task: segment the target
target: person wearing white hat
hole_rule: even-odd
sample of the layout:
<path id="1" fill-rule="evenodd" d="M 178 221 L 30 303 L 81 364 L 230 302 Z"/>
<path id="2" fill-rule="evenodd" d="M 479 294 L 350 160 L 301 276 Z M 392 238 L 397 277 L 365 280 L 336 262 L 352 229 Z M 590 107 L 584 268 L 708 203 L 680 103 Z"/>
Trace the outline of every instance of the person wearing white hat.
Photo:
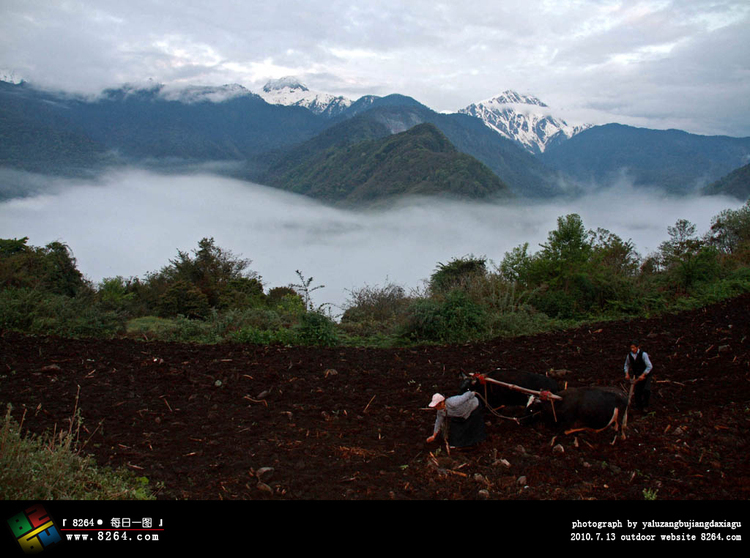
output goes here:
<path id="1" fill-rule="evenodd" d="M 463 394 L 446 398 L 440 393 L 434 394 L 428 407 L 438 410 L 432 436 L 426 439 L 428 443 L 434 442 L 441 430 L 450 447 L 464 447 L 474 445 L 484 440 L 486 436 L 484 428 L 483 408 L 475 392 L 469 391 Z"/>

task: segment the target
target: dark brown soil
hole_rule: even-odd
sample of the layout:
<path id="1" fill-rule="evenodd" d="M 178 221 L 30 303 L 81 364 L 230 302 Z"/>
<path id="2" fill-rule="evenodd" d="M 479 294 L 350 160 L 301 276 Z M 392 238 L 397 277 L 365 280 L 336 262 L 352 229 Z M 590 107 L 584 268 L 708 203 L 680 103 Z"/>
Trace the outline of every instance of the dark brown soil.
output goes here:
<path id="1" fill-rule="evenodd" d="M 0 403 L 12 403 L 17 420 L 27 410 L 24 425 L 34 432 L 66 428 L 77 404 L 85 428 L 80 437 L 100 465 L 125 466 L 161 486 L 158 499 L 285 499 L 289 500 L 414 499 L 643 500 L 647 490 L 660 500 L 745 499 L 750 497 L 747 432 L 750 425 L 750 295 L 700 310 L 630 323 L 612 322 L 570 331 L 476 344 L 381 350 L 349 348 L 322 349 L 226 344 L 211 346 L 120 340 L 77 340 L 26 336 L 6 331 L 0 334 Z M 551 447 L 552 430 L 541 422 L 525 425 L 487 414 L 487 440 L 475 449 L 447 453 L 443 444 L 427 444 L 435 414 L 424 409 L 435 391 L 453 395 L 461 372 L 488 372 L 500 366 L 538 372 L 561 371 L 568 386 L 624 386 L 622 368 L 630 338 L 638 337 L 654 363 L 654 394 L 649 412 L 630 411 L 628 437 L 613 444 L 613 431 L 557 438 L 563 449 Z"/>

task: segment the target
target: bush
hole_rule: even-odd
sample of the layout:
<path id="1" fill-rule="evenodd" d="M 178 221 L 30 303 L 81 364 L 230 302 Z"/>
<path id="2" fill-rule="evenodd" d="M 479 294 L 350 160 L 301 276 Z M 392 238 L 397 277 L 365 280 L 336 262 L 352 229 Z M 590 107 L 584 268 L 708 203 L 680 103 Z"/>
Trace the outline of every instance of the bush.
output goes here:
<path id="1" fill-rule="evenodd" d="M 275 343 L 280 343 L 286 345 L 292 345 L 297 343 L 297 336 L 293 330 L 281 328 L 275 330 L 263 329 L 259 329 L 250 325 L 230 334 L 230 339 L 235 342 L 241 343 L 265 345 Z"/>
<path id="2" fill-rule="evenodd" d="M 558 290 L 546 290 L 539 293 L 533 297 L 531 302 L 536 309 L 545 314 L 553 318 L 570 319 L 576 315 L 576 300 L 574 296 L 566 292 Z"/>
<path id="3" fill-rule="evenodd" d="M 90 295 L 81 295 L 71 297 L 41 292 L 37 290 L 9 288 L 0 291 L 0 327 L 36 334 L 51 334 L 72 337 L 110 337 L 122 332 L 125 326 L 123 318 L 116 312 L 103 310 Z"/>
<path id="4" fill-rule="evenodd" d="M 304 302 L 294 289 L 290 287 L 275 287 L 270 289 L 266 297 L 266 302 L 269 307 L 274 308 L 280 304 L 287 296 L 299 298 L 303 308 L 304 308 Z"/>
<path id="5" fill-rule="evenodd" d="M 9 404 L 0 434 L 0 500 L 155 500 L 148 486 L 148 478 L 138 477 L 123 468 L 117 471 L 98 468 L 90 457 L 82 453 L 83 445 L 79 443 L 78 432 L 80 417 L 71 418 L 70 428 L 66 431 L 62 429 L 57 436 L 48 435 L 37 437 L 22 434 L 22 423 L 18 424 L 11 416 L 11 408 Z"/>
<path id="6" fill-rule="evenodd" d="M 396 322 L 402 322 L 405 317 L 408 306 L 411 300 L 407 295 L 404 288 L 391 282 L 382 287 L 374 287 L 366 286 L 362 288 L 350 291 L 350 297 L 346 304 L 344 313 L 341 319 L 342 325 L 363 324 L 369 324 L 377 330 L 384 329 L 391 329 Z"/>
<path id="7" fill-rule="evenodd" d="M 30 247 L 26 245 L 28 238 L 19 239 L 0 239 L 0 288 L 13 287 L 38 289 L 47 292 L 71 297 L 90 287 L 76 267 L 76 261 L 69 247 L 61 242 L 53 242 L 44 247 Z"/>
<path id="8" fill-rule="evenodd" d="M 434 294 L 445 293 L 451 290 L 459 288 L 464 288 L 476 280 L 484 277 L 487 272 L 486 267 L 486 258 L 478 258 L 470 255 L 462 258 L 455 258 L 446 264 L 438 263 L 438 269 L 431 275 L 429 283 L 429 290 Z"/>
<path id="9" fill-rule="evenodd" d="M 158 303 L 159 313 L 160 317 L 166 317 L 182 315 L 192 318 L 200 318 L 204 317 L 208 314 L 210 307 L 208 299 L 204 293 L 194 285 L 186 281 L 178 280 L 168 286 L 165 293 L 161 295 Z"/>
<path id="10" fill-rule="evenodd" d="M 427 341 L 447 343 L 460 342 L 481 338 L 488 330 L 488 318 L 486 310 L 481 306 L 470 299 L 466 293 L 460 290 L 452 290 L 442 299 L 419 299 L 410 306 L 406 324 L 401 329 L 400 336 L 414 342 Z"/>
<path id="11" fill-rule="evenodd" d="M 333 346 L 339 343 L 336 325 L 329 317 L 319 312 L 310 311 L 301 316 L 300 323 L 294 328 L 299 342 L 306 345 Z"/>
<path id="12" fill-rule="evenodd" d="M 537 311 L 532 307 L 527 305 L 523 305 L 516 310 L 511 312 L 505 312 L 494 314 L 490 317 L 489 322 L 490 329 L 493 336 L 497 336 L 510 337 L 524 335 L 530 335 L 556 328 L 557 322 L 545 314 Z"/>

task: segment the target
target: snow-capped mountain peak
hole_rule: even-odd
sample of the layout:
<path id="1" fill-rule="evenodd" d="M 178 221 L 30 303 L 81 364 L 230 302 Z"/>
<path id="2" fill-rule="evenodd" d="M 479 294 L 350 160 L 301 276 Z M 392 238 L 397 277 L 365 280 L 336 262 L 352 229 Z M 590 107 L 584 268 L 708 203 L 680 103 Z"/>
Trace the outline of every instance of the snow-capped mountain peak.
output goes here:
<path id="1" fill-rule="evenodd" d="M 234 83 L 220 86 L 189 86 L 175 89 L 173 88 L 165 88 L 161 93 L 162 97 L 168 100 L 172 100 L 190 104 L 191 103 L 210 102 L 219 103 L 243 96 L 253 95 L 250 91 L 241 85 Z"/>
<path id="2" fill-rule="evenodd" d="M 0 69 L 0 81 L 10 83 L 16 85 L 22 84 L 25 80 L 17 74 L 12 70 Z"/>
<path id="3" fill-rule="evenodd" d="M 547 105 L 537 98 L 529 95 L 523 95 L 511 90 L 507 90 L 495 97 L 482 102 L 484 104 L 509 105 L 529 105 L 548 108 L 548 105 Z"/>
<path id="4" fill-rule="evenodd" d="M 502 135 L 518 143 L 527 150 L 535 154 L 543 153 L 550 144 L 567 139 L 589 127 L 588 124 L 572 125 L 553 115 L 548 105 L 532 95 L 523 95 L 511 90 L 507 90 L 497 96 L 471 105 L 458 111 L 481 119 L 489 127 Z"/>
<path id="5" fill-rule="evenodd" d="M 279 79 L 271 80 L 264 85 L 263 92 L 267 93 L 271 93 L 274 91 L 281 91 L 285 89 L 292 90 L 297 90 L 301 92 L 309 92 L 309 89 L 305 85 L 301 83 L 294 77 L 289 76 Z"/>
<path id="6" fill-rule="evenodd" d="M 295 77 L 285 77 L 280 79 L 272 80 L 265 84 L 259 94 L 267 103 L 280 105 L 304 107 L 317 114 L 322 114 L 328 116 L 335 116 L 350 106 L 352 101 L 344 97 L 311 91 Z"/>

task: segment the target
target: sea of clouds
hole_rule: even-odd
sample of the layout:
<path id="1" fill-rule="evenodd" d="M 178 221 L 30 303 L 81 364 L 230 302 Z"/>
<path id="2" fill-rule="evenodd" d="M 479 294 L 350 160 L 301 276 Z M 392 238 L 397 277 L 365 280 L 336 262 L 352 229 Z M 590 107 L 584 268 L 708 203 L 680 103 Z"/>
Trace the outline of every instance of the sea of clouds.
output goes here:
<path id="1" fill-rule="evenodd" d="M 80 269 L 94 283 L 111 276 L 139 277 L 163 267 L 181 251 L 192 251 L 203 237 L 213 237 L 217 245 L 253 262 L 249 267 L 260 275 L 266 288 L 299 283 L 298 270 L 316 286 L 325 286 L 313 293 L 314 304 L 332 303 L 334 312 L 345 305 L 351 290 L 395 282 L 408 290 L 421 287 L 438 265 L 466 255 L 483 256 L 498 265 L 507 251 L 526 242 L 533 253 L 557 225 L 557 218 L 573 212 L 580 215 L 587 229 L 604 228 L 633 243 L 644 257 L 669 238 L 667 228 L 681 218 L 695 223 L 699 235 L 707 231 L 718 212 L 743 205 L 737 199 L 721 197 L 669 197 L 623 184 L 574 200 L 544 202 L 484 203 L 412 199 L 385 210 L 355 211 L 331 208 L 309 199 L 267 187 L 207 173 L 169 175 L 134 169 L 119 169 L 92 179 L 64 179 L 0 170 L 0 188 L 15 195 L 26 194 L 0 203 L 0 238 L 29 237 L 29 245 L 42 246 L 57 239 L 71 247 Z"/>

